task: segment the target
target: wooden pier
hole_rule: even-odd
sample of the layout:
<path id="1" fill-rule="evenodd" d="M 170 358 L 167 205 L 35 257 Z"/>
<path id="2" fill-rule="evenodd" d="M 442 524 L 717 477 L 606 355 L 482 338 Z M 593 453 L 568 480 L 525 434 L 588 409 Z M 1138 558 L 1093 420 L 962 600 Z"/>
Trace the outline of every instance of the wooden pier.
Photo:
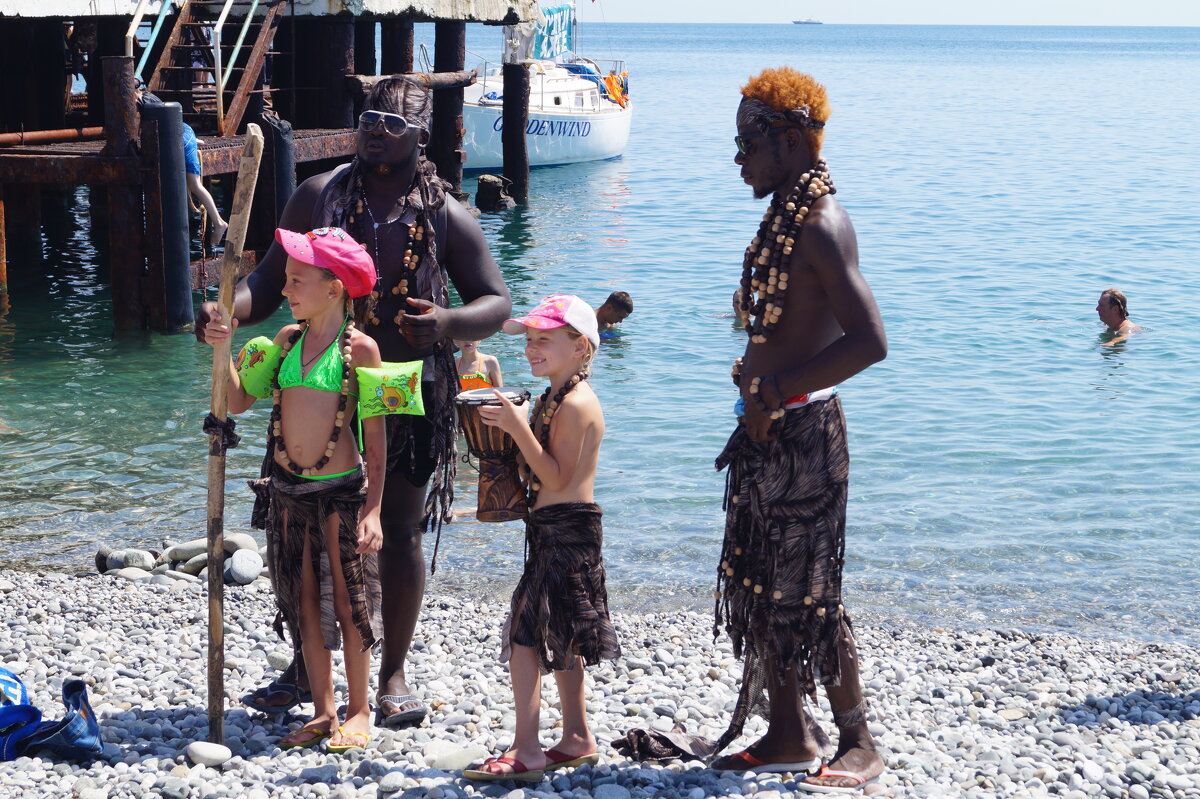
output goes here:
<path id="1" fill-rule="evenodd" d="M 462 88 L 471 78 L 464 70 L 466 23 L 516 24 L 537 14 L 531 0 L 360 0 L 346 5 L 355 13 L 324 14 L 324 4 L 278 0 L 184 0 L 163 10 L 159 4 L 129 1 L 129 14 L 115 17 L 89 17 L 91 3 L 59 0 L 53 6 L 78 5 L 79 15 L 48 17 L 10 16 L 15 0 L 0 0 L 0 299 L 7 303 L 9 251 L 28 250 L 40 242 L 40 189 L 86 185 L 104 198 L 114 325 L 118 331 L 147 328 L 170 333 L 189 326 L 169 313 L 168 284 L 190 266 L 171 256 L 172 202 L 184 177 L 161 170 L 158 122 L 137 115 L 137 88 L 142 82 L 164 101 L 180 103 L 183 121 L 195 128 L 205 180 L 218 179 L 231 196 L 243 146 L 239 132 L 251 121 L 276 132 L 277 147 L 268 135 L 242 267 L 247 272 L 270 245 L 275 224 L 296 181 L 352 157 L 356 147 L 355 122 L 364 93 L 379 75 L 413 72 L 413 22 L 435 22 L 434 109 L 429 155 L 460 198 L 462 173 Z M 128 36 L 137 12 L 149 9 L 138 38 L 150 52 L 138 53 Z M 64 97 L 68 76 L 77 67 L 86 83 L 87 93 Z M 204 283 L 201 275 L 184 274 L 188 284 Z M 375 51 L 376 28 L 382 45 L 378 64 Z M 144 35 L 154 24 L 161 30 L 157 38 Z"/>

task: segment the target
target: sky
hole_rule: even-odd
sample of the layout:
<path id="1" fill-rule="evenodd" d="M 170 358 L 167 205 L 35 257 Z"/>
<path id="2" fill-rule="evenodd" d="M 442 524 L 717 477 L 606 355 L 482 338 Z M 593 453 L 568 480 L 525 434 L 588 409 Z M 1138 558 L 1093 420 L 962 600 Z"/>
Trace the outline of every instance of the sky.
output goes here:
<path id="1" fill-rule="evenodd" d="M 827 23 L 862 24 L 1044 25 L 1200 26 L 1200 0 L 1005 0 L 1001 2 L 984 2 L 980 0 L 815 0 L 743 0 L 737 3 L 726 0 L 576 0 L 580 20 L 617 22 L 788 23 L 794 19 L 812 17 Z M 546 6 L 554 0 L 544 0 Z"/>

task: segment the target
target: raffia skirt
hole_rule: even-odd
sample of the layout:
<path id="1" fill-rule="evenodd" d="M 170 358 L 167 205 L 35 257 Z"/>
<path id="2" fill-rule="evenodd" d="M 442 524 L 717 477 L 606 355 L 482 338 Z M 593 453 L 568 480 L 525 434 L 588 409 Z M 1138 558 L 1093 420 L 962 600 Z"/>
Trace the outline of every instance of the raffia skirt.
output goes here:
<path id="1" fill-rule="evenodd" d="M 620 656 L 621 650 L 608 610 L 604 566 L 601 554 L 602 541 L 601 508 L 594 503 L 562 503 L 539 508 L 531 512 L 526 525 L 526 559 L 523 573 L 512 598 L 510 612 L 503 625 L 501 663 L 509 660 L 513 643 L 536 650 L 542 672 L 573 669 L 578 655 L 587 666 Z"/>
<path id="2" fill-rule="evenodd" d="M 325 649 L 341 649 L 341 636 L 335 611 L 331 563 L 325 544 L 325 522 L 331 515 L 338 518 L 338 558 L 355 626 L 366 651 L 382 638 L 381 599 L 377 554 L 357 554 L 357 526 L 360 510 L 365 501 L 366 481 L 362 471 L 329 480 L 306 480 L 275 467 L 268 478 L 250 483 L 257 494 L 269 496 L 266 523 L 269 569 L 278 608 L 274 626 L 281 638 L 285 621 L 294 641 L 300 640 L 300 620 L 299 616 L 304 544 L 309 543 L 313 576 L 320 588 L 321 628 Z"/>
<path id="3" fill-rule="evenodd" d="M 714 637 L 723 625 L 732 640 L 735 655 L 743 660 L 743 680 L 730 727 L 718 741 L 718 752 L 739 735 L 749 714 L 761 709 L 769 659 L 796 670 L 801 688 L 812 694 L 817 684 L 840 684 L 840 658 L 848 636 L 849 618 L 842 605 L 842 578 L 849 462 L 844 417 L 837 396 L 786 412 L 778 438 L 763 445 L 753 441 L 739 424 L 716 463 L 718 469 L 728 468 L 724 506 L 727 516 L 718 580 Z"/>

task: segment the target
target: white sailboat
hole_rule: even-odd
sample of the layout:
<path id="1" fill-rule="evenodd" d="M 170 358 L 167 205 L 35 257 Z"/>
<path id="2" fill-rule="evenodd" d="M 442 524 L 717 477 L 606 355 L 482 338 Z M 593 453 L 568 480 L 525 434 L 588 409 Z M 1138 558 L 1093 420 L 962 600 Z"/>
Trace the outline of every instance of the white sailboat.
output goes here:
<path id="1" fill-rule="evenodd" d="M 505 63 L 524 63 L 531 77 L 526 142 L 530 166 L 548 166 L 620 157 L 627 144 L 633 108 L 628 95 L 628 77 L 623 61 L 600 62 L 574 54 L 575 18 L 573 4 L 567 3 L 542 9 L 540 23 L 505 27 Z M 467 152 L 466 169 L 496 169 L 502 167 L 502 127 L 503 83 L 501 67 L 484 64 L 477 82 L 464 90 L 464 148 Z"/>

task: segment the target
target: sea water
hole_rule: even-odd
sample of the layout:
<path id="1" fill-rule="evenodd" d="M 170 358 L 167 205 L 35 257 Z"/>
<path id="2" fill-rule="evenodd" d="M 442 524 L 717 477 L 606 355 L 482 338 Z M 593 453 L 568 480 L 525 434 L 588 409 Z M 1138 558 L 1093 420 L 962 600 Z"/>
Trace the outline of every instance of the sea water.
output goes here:
<path id="1" fill-rule="evenodd" d="M 1012 626 L 1199 641 L 1197 365 L 1200 150 L 1193 116 L 1200 105 L 1200 29 L 584 24 L 578 48 L 587 55 L 627 60 L 635 113 L 628 151 L 616 161 L 534 170 L 529 206 L 481 219 L 519 310 L 550 292 L 574 292 L 596 305 L 617 288 L 633 295 L 636 310 L 597 357 L 594 381 L 608 421 L 596 490 L 605 511 L 605 549 L 615 606 L 628 610 L 665 603 L 710 604 L 723 521 L 720 502 L 724 481 L 712 464 L 734 424 L 729 366 L 746 342 L 728 314 L 743 251 L 764 208 L 739 180 L 731 136 L 739 86 L 760 68 L 786 63 L 813 73 L 829 87 L 833 109 L 824 149 L 838 194 L 858 230 L 861 264 L 888 326 L 889 358 L 840 386 L 849 426 L 852 470 L 848 523 L 847 605 L 930 623 Z M 58 197 L 63 214 L 47 213 L 42 262 L 10 262 L 11 308 L 0 319 L 0 423 L 13 431 L 0 434 L 0 539 L 10 566 L 74 571 L 87 567 L 97 544 L 151 546 L 201 536 L 205 528 L 206 445 L 199 424 L 207 410 L 211 351 L 188 336 L 112 336 L 105 258 L 87 224 L 87 190 Z M 432 589 L 510 589 L 520 569 L 522 525 L 448 524 Z M 258 470 L 267 409 L 257 406 L 239 424 L 245 439 L 228 461 L 226 529 L 247 530 L 250 495 L 243 482 Z M 1102 347 L 1094 306 L 1102 288 L 1123 288 L 1143 333 L 1116 347 Z M 481 347 L 500 358 L 507 384 L 538 390 L 515 338 L 496 336 Z M 470 25 L 469 50 L 495 61 L 499 31 Z M 467 511 L 474 501 L 474 472 L 462 466 L 457 506 Z M 273 333 L 285 315 L 252 331 Z"/>

